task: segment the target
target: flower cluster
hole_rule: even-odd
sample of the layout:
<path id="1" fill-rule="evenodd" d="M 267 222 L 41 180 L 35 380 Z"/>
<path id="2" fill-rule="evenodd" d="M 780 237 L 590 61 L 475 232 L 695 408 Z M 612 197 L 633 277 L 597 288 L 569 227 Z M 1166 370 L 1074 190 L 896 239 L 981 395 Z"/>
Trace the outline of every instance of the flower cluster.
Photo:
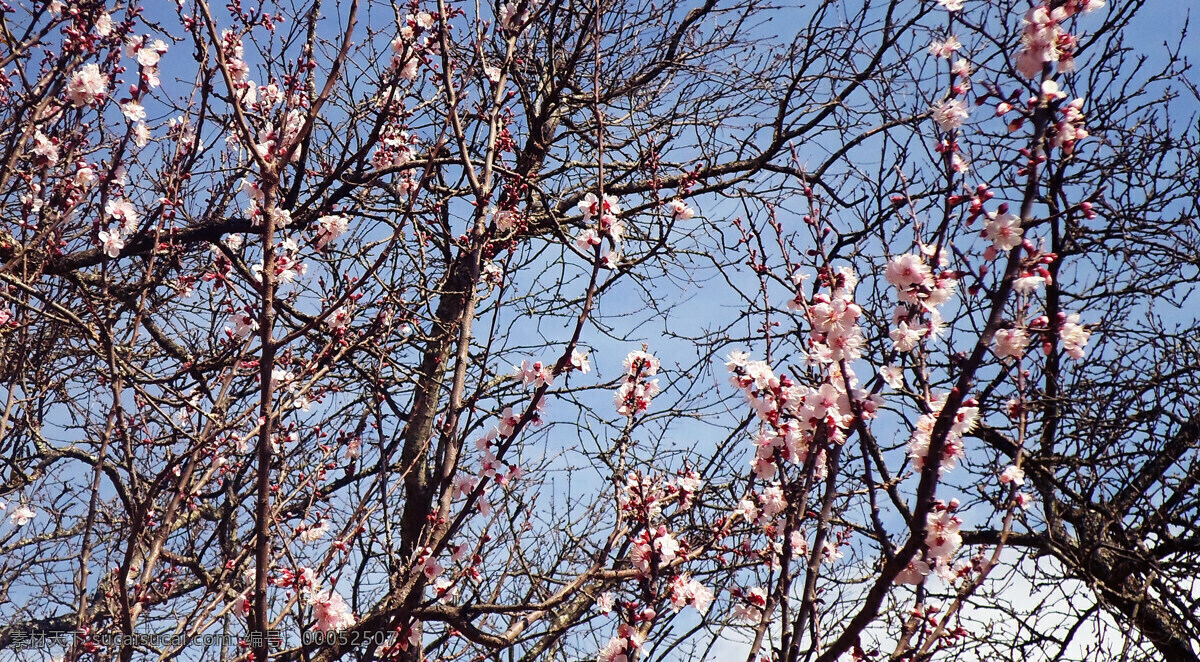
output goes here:
<path id="1" fill-rule="evenodd" d="M 676 221 L 684 220 L 688 220 L 694 217 L 695 211 L 680 199 L 675 199 L 670 201 L 667 205 Z"/>
<path id="2" fill-rule="evenodd" d="M 939 474 L 952 469 L 964 454 L 963 435 L 971 431 L 977 426 L 979 418 L 978 402 L 969 398 L 958 408 L 944 442 L 940 459 Z M 926 463 L 933 430 L 946 402 L 946 394 L 934 395 L 934 397 L 926 403 L 930 411 L 919 418 L 908 444 L 909 455 L 917 469 L 922 469 Z"/>
<path id="3" fill-rule="evenodd" d="M 935 275 L 922 254 L 904 254 L 892 258 L 885 269 L 884 278 L 897 289 L 897 297 L 901 304 L 895 310 L 893 316 L 894 328 L 889 335 L 897 352 L 911 352 L 925 338 L 935 338 L 942 332 L 943 320 L 937 307 L 947 303 L 953 296 L 957 285 L 958 271 L 943 269 Z M 939 254 L 939 263 L 944 265 L 945 255 L 936 247 L 924 247 L 922 252 Z"/>
<path id="4" fill-rule="evenodd" d="M 531 362 L 525 359 L 520 366 L 514 365 L 514 376 L 521 381 L 523 385 L 527 387 L 531 384 L 536 388 L 553 384 L 554 375 L 553 370 L 553 365 L 547 365 L 540 361 Z"/>
<path id="5" fill-rule="evenodd" d="M 644 525 L 648 525 L 651 520 L 661 513 L 663 500 L 667 497 L 667 493 L 660 481 L 653 477 L 636 472 L 630 472 L 618 496 L 618 504 L 623 513 Z"/>
<path id="6" fill-rule="evenodd" d="M 747 591 L 734 593 L 736 597 L 741 599 L 735 604 L 730 620 L 746 624 L 757 624 L 761 621 L 767 600 L 767 592 L 761 587 L 754 587 Z"/>
<path id="7" fill-rule="evenodd" d="M 372 166 L 378 170 L 400 167 L 416 158 L 417 152 L 413 145 L 415 138 L 405 131 L 391 127 L 384 131 L 372 156 Z"/>
<path id="8" fill-rule="evenodd" d="M 619 414 L 630 417 L 649 408 L 653 397 L 661 391 L 657 379 L 651 380 L 646 378 L 656 375 L 660 367 L 659 360 L 644 350 L 630 352 L 624 361 L 624 365 L 626 372 L 624 381 L 615 393 L 614 400 Z"/>
<path id="9" fill-rule="evenodd" d="M 678 557 L 681 550 L 681 545 L 671 534 L 663 524 L 652 530 L 644 529 L 635 537 L 630 553 L 630 561 L 640 577 L 647 577 L 672 564 Z"/>
<path id="10" fill-rule="evenodd" d="M 253 149 L 267 164 L 272 164 L 285 157 L 291 162 L 297 162 L 302 152 L 296 144 L 304 128 L 306 112 L 302 109 L 293 107 L 283 115 L 281 123 L 268 122 L 257 134 Z"/>
<path id="11" fill-rule="evenodd" d="M 130 201 L 122 198 L 110 198 L 105 205 L 105 218 L 118 222 L 116 226 L 109 229 L 99 231 L 97 237 L 106 255 L 112 258 L 118 257 L 125 244 L 126 237 L 136 231 L 140 222 L 140 218 Z"/>
<path id="12" fill-rule="evenodd" d="M 702 488 L 705 482 L 700 478 L 700 474 L 694 470 L 689 470 L 682 473 L 673 483 L 668 483 L 667 487 L 668 491 L 674 491 L 678 493 L 678 506 L 680 510 L 685 510 L 691 507 L 694 497 Z"/>
<path id="13" fill-rule="evenodd" d="M 1053 127 L 1052 136 L 1052 144 L 1056 147 L 1061 148 L 1066 155 L 1072 153 L 1075 143 L 1088 137 L 1089 133 L 1084 127 L 1085 117 L 1082 111 L 1084 103 L 1084 99 L 1076 98 L 1064 107 L 1060 108 L 1061 117 Z"/>
<path id="14" fill-rule="evenodd" d="M 301 261 L 298 244 L 294 239 L 288 238 L 277 244 L 274 259 L 274 267 L 273 272 L 277 282 L 281 284 L 293 282 L 307 273 L 307 264 Z M 261 261 L 252 266 L 252 271 L 256 279 L 260 281 L 264 266 Z"/>
<path id="15" fill-rule="evenodd" d="M 713 591 L 691 577 L 686 572 L 675 577 L 670 583 L 672 608 L 675 612 L 679 612 L 686 606 L 692 606 L 702 613 L 706 613 L 714 598 Z"/>
<path id="16" fill-rule="evenodd" d="M 969 117 L 969 111 L 965 102 L 960 99 L 949 99 L 942 102 L 933 108 L 933 119 L 940 129 L 947 132 L 960 128 Z"/>
<path id="17" fill-rule="evenodd" d="M 946 303 L 953 297 L 957 282 L 958 275 L 956 271 L 943 269 L 935 275 L 923 255 L 905 254 L 891 258 L 885 270 L 885 279 L 897 289 L 897 299 L 904 304 L 916 305 L 928 312 Z M 940 266 L 944 266 L 946 255 L 935 247 L 923 247 L 923 253 L 938 253 Z"/>
<path id="18" fill-rule="evenodd" d="M 1008 323 L 1003 328 L 997 329 L 993 338 L 993 351 L 998 358 L 1021 358 L 1028 346 L 1036 337 L 1040 337 L 1045 353 L 1052 352 L 1055 333 L 1070 357 L 1077 359 L 1082 358 L 1091 332 L 1079 322 L 1079 314 L 1059 313 L 1057 319 L 1052 321 L 1044 315 L 1032 318 L 1024 326 Z M 1021 246 L 1029 255 L 1022 262 L 1013 284 L 1014 292 L 1027 297 L 1054 282 L 1048 266 L 1058 259 L 1056 254 L 1037 252 L 1032 242 L 1023 239 L 1019 218 L 1007 213 L 1007 205 L 1000 205 L 998 211 L 989 213 L 984 233 L 993 243 L 984 254 L 985 259 L 995 259 L 999 250 L 1010 250 Z"/>
<path id="19" fill-rule="evenodd" d="M 518 479 L 523 475 L 523 470 L 518 466 L 505 464 L 497 457 L 492 449 L 500 440 L 512 437 L 515 433 L 522 416 L 510 406 L 502 410 L 498 424 L 486 434 L 475 441 L 476 449 L 481 452 L 479 477 L 489 479 L 502 486 L 507 485 L 510 481 Z M 465 496 L 475 491 L 477 483 L 473 478 L 460 478 L 454 481 L 454 497 Z M 542 421 L 541 414 L 545 407 L 545 399 L 542 395 L 535 404 L 533 417 L 529 421 L 535 425 L 540 425 Z M 476 505 L 483 516 L 490 516 L 491 508 L 485 491 L 477 497 Z"/>
<path id="20" fill-rule="evenodd" d="M 344 215 L 338 214 L 320 216 L 317 222 L 318 227 L 315 247 L 319 250 L 324 250 L 330 243 L 334 241 L 348 230 L 349 224 L 349 219 Z"/>
<path id="21" fill-rule="evenodd" d="M 1056 64 L 1059 71 L 1069 72 L 1074 69 L 1073 53 L 1077 45 L 1077 39 L 1062 28 L 1062 23 L 1076 14 L 1089 12 L 1104 6 L 1104 0 L 1070 0 L 1052 9 L 1048 3 L 1031 8 L 1023 19 L 1022 48 L 1016 57 L 1016 67 L 1021 74 L 1029 78 L 1039 77 L 1045 64 Z"/>
<path id="22" fill-rule="evenodd" d="M 504 31 L 518 32 L 527 23 L 532 13 L 538 9 L 538 3 L 533 0 L 513 0 L 501 6 L 498 13 L 499 27 Z"/>
<path id="23" fill-rule="evenodd" d="M 288 568 L 281 568 L 271 582 L 275 587 L 291 589 L 309 595 L 320 586 L 313 568 L 302 566 L 296 572 Z"/>
<path id="24" fill-rule="evenodd" d="M 136 59 L 140 68 L 140 76 L 145 88 L 154 88 L 160 86 L 161 82 L 158 73 L 158 66 L 162 57 L 168 51 L 168 46 L 162 39 L 155 39 L 151 42 L 148 38 L 140 37 L 132 37 L 126 41 L 125 46 L 126 55 Z M 131 103 L 138 104 L 135 98 Z"/>
<path id="25" fill-rule="evenodd" d="M 646 637 L 631 625 L 623 623 L 618 628 L 618 632 L 599 652 L 597 656 L 597 662 L 626 662 L 635 655 L 635 651 L 641 648 Z"/>
<path id="26" fill-rule="evenodd" d="M 578 205 L 583 214 L 585 224 L 597 218 L 599 223 L 594 227 L 587 227 L 576 237 L 575 244 L 581 251 L 590 252 L 602 243 L 604 237 L 608 237 L 614 249 L 602 256 L 602 263 L 607 268 L 615 268 L 620 258 L 620 250 L 626 228 L 619 218 L 621 211 L 619 200 L 613 196 L 605 194 L 602 200 L 593 193 L 588 193 Z"/>
<path id="27" fill-rule="evenodd" d="M 313 614 L 316 619 L 315 628 L 323 632 L 339 631 L 355 626 L 356 620 L 349 606 L 341 595 L 335 591 L 327 590 L 321 590 L 310 594 L 309 603 L 313 609 Z"/>
<path id="28" fill-rule="evenodd" d="M 67 96 L 75 107 L 93 106 L 106 98 L 110 81 L 109 76 L 100 71 L 99 65 L 91 63 L 82 67 L 70 77 L 66 90 Z"/>
<path id="29" fill-rule="evenodd" d="M 788 306 L 803 308 L 811 325 L 808 358 L 810 365 L 820 367 L 826 372 L 821 384 L 813 386 L 799 385 L 786 375 L 777 376 L 769 365 L 761 361 L 751 361 L 748 354 L 736 350 L 727 357 L 726 367 L 731 374 L 731 383 L 741 389 L 764 426 L 755 439 L 757 450 L 753 464 L 756 475 L 765 480 L 775 477 L 777 461 L 803 463 L 807 460 L 809 449 L 818 436 L 836 444 L 844 441 L 846 431 L 855 419 L 851 399 L 858 403 L 864 418 L 870 418 L 878 408 L 880 400 L 857 387 L 858 381 L 852 370 L 842 364 L 859 358 L 864 341 L 857 321 L 863 311 L 852 299 L 857 279 L 848 269 L 842 269 L 835 276 L 825 272 L 821 280 L 830 286 L 830 293 L 818 292 L 809 303 L 798 297 Z M 817 468 L 824 464 L 818 457 Z"/>
<path id="30" fill-rule="evenodd" d="M 250 310 L 243 310 L 235 313 L 232 317 L 233 327 L 225 327 L 225 331 L 229 334 L 235 335 L 240 338 L 246 338 L 258 330 L 259 326 L 258 320 Z"/>
<path id="31" fill-rule="evenodd" d="M 1076 313 L 1064 315 L 1060 312 L 1059 333 L 1059 338 L 1068 354 L 1072 359 L 1081 359 L 1084 355 L 1084 349 L 1089 339 L 1091 332 L 1079 323 L 1081 317 Z"/>
<path id="32" fill-rule="evenodd" d="M 952 562 L 954 556 L 962 546 L 963 542 L 960 529 L 963 520 L 954 514 L 959 505 L 957 499 L 952 499 L 948 505 L 939 500 L 932 511 L 926 516 L 925 539 L 925 549 L 921 557 L 913 559 L 905 569 L 896 578 L 896 583 L 916 585 L 921 584 L 931 571 L 938 575 L 945 582 L 952 583 L 972 570 L 972 564 L 966 561 Z"/>
<path id="33" fill-rule="evenodd" d="M 826 364 L 856 360 L 861 357 L 861 350 L 865 343 L 861 330 L 857 323 L 862 314 L 862 309 L 854 301 L 854 291 L 858 278 L 851 270 L 843 267 L 835 274 L 827 278 L 823 271 L 821 281 L 829 285 L 829 292 L 817 292 L 807 306 L 802 306 L 811 327 L 809 339 L 810 357 L 819 364 Z M 789 303 L 789 308 L 796 309 L 796 299 Z"/>
<path id="34" fill-rule="evenodd" d="M 962 44 L 956 36 L 951 35 L 944 40 L 933 40 L 928 48 L 929 54 L 937 58 L 950 59 L 956 51 L 962 48 Z"/>
<path id="35" fill-rule="evenodd" d="M 415 14 L 406 15 L 398 24 L 398 36 L 390 43 L 394 54 L 390 65 L 399 72 L 401 78 L 411 81 L 416 79 L 419 65 L 423 62 L 423 53 L 437 54 L 440 44 L 439 40 L 432 32 L 438 21 L 437 15 L 422 11 Z"/>
<path id="36" fill-rule="evenodd" d="M 1085 354 L 1085 348 L 1092 332 L 1080 323 L 1080 317 L 1078 313 L 1067 314 L 1061 311 L 1054 320 L 1044 315 L 1033 318 L 1028 323 L 1028 330 L 1040 336 L 1044 352 L 1049 355 L 1053 350 L 1053 342 L 1056 334 L 1064 349 L 1072 359 L 1081 359 Z"/>

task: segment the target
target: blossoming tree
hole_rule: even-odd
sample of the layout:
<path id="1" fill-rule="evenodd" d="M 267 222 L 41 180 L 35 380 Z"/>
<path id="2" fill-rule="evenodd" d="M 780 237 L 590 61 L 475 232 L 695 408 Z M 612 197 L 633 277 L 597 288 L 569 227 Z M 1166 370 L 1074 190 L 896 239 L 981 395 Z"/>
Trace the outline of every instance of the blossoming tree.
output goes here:
<path id="1" fill-rule="evenodd" d="M 66 659 L 700 660 L 1200 659 L 1194 576 L 1200 558 L 1196 311 L 1185 304 L 1200 278 L 1196 104 L 1181 33 L 1145 60 L 1130 49 L 1156 8 L 1089 0 L 1038 3 L 899 0 L 777 8 L 746 0 L 431 2 L 175 3 L 33 0 L 1 7 L 0 444 L 0 646 L 20 647 L 33 635 L 71 633 L 51 653 Z"/>

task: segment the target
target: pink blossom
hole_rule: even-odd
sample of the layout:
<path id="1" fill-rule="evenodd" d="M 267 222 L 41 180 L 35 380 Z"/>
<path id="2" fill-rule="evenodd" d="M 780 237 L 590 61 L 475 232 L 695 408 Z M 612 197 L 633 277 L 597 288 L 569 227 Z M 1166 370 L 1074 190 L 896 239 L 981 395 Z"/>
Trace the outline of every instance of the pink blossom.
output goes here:
<path id="1" fill-rule="evenodd" d="M 948 559 L 962 546 L 962 539 L 959 531 L 960 519 L 956 517 L 947 509 L 927 514 L 926 525 L 926 537 L 925 542 L 928 548 L 930 557 Z"/>
<path id="2" fill-rule="evenodd" d="M 101 72 L 98 64 L 92 63 L 84 66 L 72 75 L 67 87 L 67 94 L 74 106 L 81 107 L 94 104 L 103 100 L 106 95 L 109 84 L 109 77 Z"/>
<path id="3" fill-rule="evenodd" d="M 111 15 L 107 11 L 102 11 L 96 20 L 94 25 L 97 35 L 103 38 L 110 35 L 113 27 L 113 23 Z"/>
<path id="4" fill-rule="evenodd" d="M 756 522 L 759 518 L 759 510 L 753 499 L 748 496 L 741 499 L 737 507 L 733 512 L 734 515 L 743 517 L 747 522 L 752 523 Z"/>
<path id="5" fill-rule="evenodd" d="M 612 637 L 609 641 L 597 654 L 596 658 L 597 662 L 628 662 L 628 655 L 626 654 L 627 640 L 619 637 Z"/>
<path id="6" fill-rule="evenodd" d="M 917 559 L 910 561 L 907 567 L 898 574 L 895 581 L 899 584 L 920 585 L 930 572 L 930 567 L 928 563 L 923 560 Z"/>
<path id="7" fill-rule="evenodd" d="M 145 45 L 138 50 L 137 57 L 138 64 L 143 67 L 152 68 L 157 66 L 163 53 L 167 50 L 165 43 L 160 40 L 155 40 L 154 45 L 149 47 Z M 160 45 L 161 51 L 157 50 Z"/>
<path id="8" fill-rule="evenodd" d="M 1071 71 L 1074 67 L 1073 56 L 1076 39 L 1061 28 L 1062 20 L 1068 16 L 1063 7 L 1052 12 L 1046 4 L 1029 9 L 1023 20 L 1022 47 L 1016 58 L 1016 66 L 1019 72 L 1028 78 L 1035 78 L 1041 75 L 1044 65 L 1057 64 L 1059 71 Z"/>
<path id="9" fill-rule="evenodd" d="M 654 541 L 654 546 L 659 555 L 661 565 L 667 565 L 673 562 L 677 557 L 680 547 L 678 542 L 664 527 L 660 526 Z"/>
<path id="10" fill-rule="evenodd" d="M 782 490 L 778 485 L 772 485 L 764 490 L 762 494 L 762 503 L 763 507 L 762 514 L 766 519 L 771 519 L 786 509 L 787 504 L 786 499 Z"/>
<path id="11" fill-rule="evenodd" d="M 34 145 L 31 151 L 39 158 L 41 164 L 50 167 L 56 165 L 59 159 L 59 152 L 57 143 L 48 137 L 39 130 L 36 130 L 34 137 Z"/>
<path id="12" fill-rule="evenodd" d="M 934 107 L 933 110 L 933 119 L 942 131 L 951 131 L 960 128 L 969 116 L 969 111 L 966 103 L 959 99 L 949 99 Z"/>
<path id="13" fill-rule="evenodd" d="M 438 561 L 431 557 L 426 560 L 422 568 L 423 573 L 427 580 L 432 580 L 440 576 L 444 571 L 444 569 Z"/>
<path id="14" fill-rule="evenodd" d="M 522 381 L 523 385 L 528 386 L 532 384 L 537 388 L 547 385 L 552 385 L 553 381 L 553 366 L 546 365 L 539 361 L 531 363 L 527 360 L 519 366 L 514 366 L 514 375 Z"/>
<path id="15" fill-rule="evenodd" d="M 671 211 L 675 220 L 687 220 L 693 218 L 694 214 L 694 210 L 693 210 L 681 200 L 676 199 L 669 202 L 667 205 Z"/>
<path id="16" fill-rule="evenodd" d="M 22 505 L 12 511 L 9 516 L 10 520 L 17 526 L 24 526 L 30 522 L 35 517 L 36 512 L 27 506 Z"/>
<path id="17" fill-rule="evenodd" d="M 115 230 L 111 232 L 102 230 L 98 234 L 98 239 L 103 248 L 105 254 L 112 258 L 117 258 L 125 245 L 124 240 L 119 232 Z"/>
<path id="18" fill-rule="evenodd" d="M 321 216 L 317 221 L 318 225 L 317 249 L 322 250 L 331 242 L 335 240 L 345 233 L 349 226 L 349 220 L 346 216 L 339 214 Z"/>
<path id="19" fill-rule="evenodd" d="M 329 520 L 323 519 L 314 525 L 305 529 L 299 536 L 304 542 L 311 543 L 316 541 L 323 537 L 327 532 L 329 528 Z"/>
<path id="20" fill-rule="evenodd" d="M 628 376 L 635 377 L 640 375 L 649 376 L 656 375 L 661 366 L 659 360 L 653 355 L 647 352 L 636 350 L 629 353 L 622 363 Z"/>
<path id="21" fill-rule="evenodd" d="M 1009 251 L 1020 245 L 1022 239 L 1023 231 L 1020 218 L 1016 215 L 1005 213 L 990 212 L 985 223 L 984 235 L 998 250 Z"/>
<path id="22" fill-rule="evenodd" d="M 944 40 L 934 40 L 930 45 L 928 50 L 931 55 L 938 58 L 948 59 L 963 46 L 956 36 L 952 35 Z"/>
<path id="23" fill-rule="evenodd" d="M 833 563 L 838 560 L 843 558 L 844 554 L 840 550 L 840 546 L 833 540 L 828 539 L 823 543 L 822 554 L 822 560 L 826 563 Z"/>
<path id="24" fill-rule="evenodd" d="M 597 231 L 592 228 L 587 228 L 578 235 L 575 240 L 575 244 L 581 251 L 590 252 L 592 248 L 601 244 L 602 239 Z"/>
<path id="25" fill-rule="evenodd" d="M 245 338 L 256 331 L 259 327 L 257 319 L 253 316 L 247 313 L 239 313 L 234 315 L 233 319 L 234 325 L 233 333 L 238 337 Z"/>
<path id="26" fill-rule="evenodd" d="M 520 215 L 517 211 L 509 210 L 500 210 L 495 213 L 493 217 L 497 228 L 501 232 L 507 232 L 513 229 L 516 223 L 519 219 Z M 600 242 L 597 240 L 597 244 Z"/>
<path id="27" fill-rule="evenodd" d="M 619 201 L 616 197 L 606 194 L 603 197 L 603 205 L 601 205 L 599 198 L 593 193 L 588 193 L 578 205 L 578 207 L 583 213 L 585 221 L 589 221 L 596 216 L 604 214 L 618 216 L 622 213 Z"/>
<path id="28" fill-rule="evenodd" d="M 925 329 L 918 329 L 910 328 L 905 321 L 901 321 L 889 334 L 896 350 L 900 352 L 908 352 L 913 350 L 917 345 L 925 334 Z"/>
<path id="29" fill-rule="evenodd" d="M 679 492 L 679 509 L 684 510 L 690 507 L 692 500 L 697 492 L 704 486 L 705 482 L 700 478 L 700 474 L 693 470 L 689 470 L 686 474 L 680 477 L 675 481 L 675 485 Z"/>
<path id="30" fill-rule="evenodd" d="M 531 11 L 536 8 L 536 2 L 533 0 L 514 0 L 504 4 L 500 9 L 498 15 L 499 25 L 502 29 L 516 31 L 520 29 L 529 18 Z"/>
<path id="31" fill-rule="evenodd" d="M 680 550 L 679 544 L 664 526 L 659 526 L 655 531 L 651 532 L 644 530 L 635 539 L 630 552 L 630 561 L 639 574 L 646 576 L 651 572 L 652 567 L 663 568 L 674 562 Z"/>
<path id="32" fill-rule="evenodd" d="M 575 369 L 585 374 L 591 371 L 591 365 L 586 351 L 582 351 L 577 348 L 572 350 L 570 361 L 570 365 Z"/>
<path id="33" fill-rule="evenodd" d="M 475 488 L 477 484 L 477 480 L 475 477 L 463 474 L 460 474 L 454 479 L 453 484 L 452 498 L 459 498 L 470 494 Z"/>
<path id="34" fill-rule="evenodd" d="M 671 581 L 671 600 L 673 611 L 678 612 L 686 606 L 692 606 L 702 613 L 706 612 L 714 597 L 713 592 L 702 584 L 685 573 L 677 576 Z"/>
<path id="35" fill-rule="evenodd" d="M 605 235 L 611 237 L 614 242 L 618 243 L 622 242 L 625 231 L 625 225 L 614 215 L 610 213 L 604 213 L 600 215 L 599 229 Z"/>
<path id="36" fill-rule="evenodd" d="M 470 551 L 469 547 L 465 543 L 453 546 L 453 549 L 451 557 L 453 561 L 460 562 L 465 559 Z"/>
<path id="37" fill-rule="evenodd" d="M 955 416 L 951 426 L 952 433 L 956 435 L 962 435 L 971 432 L 977 427 L 979 416 L 979 408 L 965 404 L 960 406 Z"/>
<path id="38" fill-rule="evenodd" d="M 919 255 L 909 254 L 903 254 L 892 258 L 889 262 L 885 271 L 885 277 L 888 282 L 899 289 L 906 289 L 915 285 L 932 284 L 932 275 L 929 267 Z"/>
<path id="39" fill-rule="evenodd" d="M 504 467 L 490 450 L 484 450 L 481 462 L 480 476 L 494 479 L 498 471 Z"/>
<path id="40" fill-rule="evenodd" d="M 105 207 L 105 213 L 110 217 L 120 222 L 120 232 L 128 234 L 136 231 L 140 218 L 133 205 L 129 200 L 121 198 L 112 198 L 107 201 Z"/>
<path id="41" fill-rule="evenodd" d="M 339 631 L 353 626 L 357 622 L 348 605 L 337 591 L 322 590 L 312 594 L 309 601 L 313 608 L 313 612 L 316 619 L 315 628 L 321 632 Z"/>
<path id="42" fill-rule="evenodd" d="M 131 100 L 121 104 L 120 107 L 123 114 L 130 122 L 137 122 L 145 119 L 147 115 L 143 106 L 136 101 Z"/>
<path id="43" fill-rule="evenodd" d="M 766 591 L 761 587 L 755 587 L 744 593 L 744 601 L 734 606 L 731 616 L 732 621 L 747 624 L 756 624 L 760 622 L 763 614 L 762 609 L 766 604 Z"/>
<path id="44" fill-rule="evenodd" d="M 1059 84 L 1055 80 L 1051 79 L 1050 80 L 1046 80 L 1041 83 L 1041 90 L 1043 98 L 1049 101 L 1055 101 L 1061 99 L 1066 98 L 1066 93 L 1061 91 Z"/>
<path id="45" fill-rule="evenodd" d="M 970 169 L 970 163 L 961 153 L 955 152 L 951 158 L 951 166 L 954 172 L 961 174 L 969 173 Z"/>
<path id="46" fill-rule="evenodd" d="M 997 330 L 994 337 L 995 345 L 994 351 L 997 357 L 1002 358 L 1008 357 L 1019 358 L 1023 356 L 1030 339 L 1028 334 L 1024 329 L 1018 328 L 1002 329 Z"/>
<path id="47" fill-rule="evenodd" d="M 597 599 L 596 605 L 600 612 L 606 614 L 611 612 L 615 605 L 615 598 L 613 593 L 611 591 L 605 592 Z"/>
<path id="48" fill-rule="evenodd" d="M 1060 325 L 1059 337 L 1069 356 L 1074 359 L 1082 359 L 1085 353 L 1084 349 L 1092 333 L 1079 323 L 1080 318 L 1079 314 L 1071 314 Z"/>
<path id="49" fill-rule="evenodd" d="M 146 124 L 139 122 L 134 129 L 134 142 L 139 147 L 145 147 L 148 143 L 151 136 L 150 131 Z"/>
<path id="50" fill-rule="evenodd" d="M 1020 294 L 1030 294 L 1041 288 L 1045 283 L 1045 277 L 1038 275 L 1025 275 L 1014 280 L 1013 285 L 1013 289 Z"/>
<path id="51" fill-rule="evenodd" d="M 1019 487 L 1025 484 L 1025 473 L 1021 468 L 1014 465 L 1009 465 L 1002 473 L 999 481 L 1003 484 L 1012 484 Z"/>
<path id="52" fill-rule="evenodd" d="M 880 369 L 879 374 L 886 384 L 894 389 L 900 389 L 904 383 L 904 375 L 902 370 L 894 366 L 889 365 Z"/>

